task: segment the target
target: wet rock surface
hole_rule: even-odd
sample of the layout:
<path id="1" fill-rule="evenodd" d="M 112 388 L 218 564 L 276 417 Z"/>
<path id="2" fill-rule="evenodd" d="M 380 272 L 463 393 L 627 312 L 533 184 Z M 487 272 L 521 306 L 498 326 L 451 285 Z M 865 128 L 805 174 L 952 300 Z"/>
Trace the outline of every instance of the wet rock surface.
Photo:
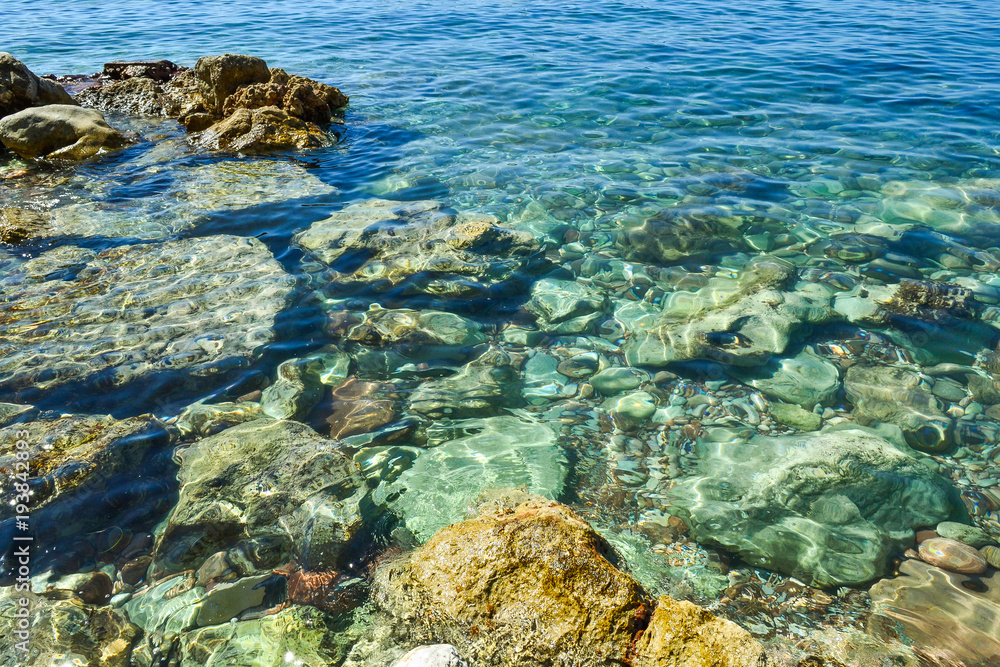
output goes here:
<path id="1" fill-rule="evenodd" d="M 214 237 L 114 248 L 98 252 L 66 245 L 5 269 L 2 284 L 5 313 L 0 319 L 0 347 L 6 354 L 0 362 L 0 394 L 9 397 L 53 397 L 59 386 L 103 387 L 106 391 L 125 387 L 141 379 L 148 388 L 177 382 L 191 384 L 246 364 L 272 339 L 274 318 L 289 302 L 296 281 L 284 272 L 260 241 L 229 236 Z"/>
<path id="2" fill-rule="evenodd" d="M 272 150 L 303 149 L 319 148 L 330 145 L 331 140 L 321 128 L 313 123 L 299 119 L 276 107 L 264 107 L 252 110 L 239 109 L 223 120 L 210 126 L 193 139 L 198 146 L 211 150 L 225 150 L 237 152 L 260 152 Z"/>

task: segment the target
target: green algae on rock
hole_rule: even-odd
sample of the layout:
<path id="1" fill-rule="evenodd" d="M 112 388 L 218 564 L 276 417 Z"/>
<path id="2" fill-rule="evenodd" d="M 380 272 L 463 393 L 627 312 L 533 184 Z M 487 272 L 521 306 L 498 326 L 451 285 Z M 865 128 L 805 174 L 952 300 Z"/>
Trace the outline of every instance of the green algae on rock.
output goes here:
<path id="1" fill-rule="evenodd" d="M 348 544 L 364 532 L 366 524 L 378 514 L 357 464 L 335 442 L 324 439 L 302 423 L 264 419 L 241 424 L 196 442 L 180 453 L 180 496 L 157 538 L 153 566 L 157 572 L 175 572 L 198 567 L 206 557 L 219 551 L 239 552 L 258 571 L 269 570 L 293 559 L 314 569 L 338 569 Z"/>
<path id="2" fill-rule="evenodd" d="M 912 541 L 915 529 L 935 525 L 955 512 L 954 489 L 913 454 L 866 429 L 854 427 L 790 436 L 759 436 L 744 445 L 703 443 L 696 474 L 679 480 L 667 494 L 674 506 L 681 509 L 695 539 L 735 552 L 746 562 L 788 574 L 819 587 L 864 583 L 884 574 L 890 551 Z"/>
<path id="3" fill-rule="evenodd" d="M 169 379 L 189 386 L 247 364 L 273 337 L 274 317 L 289 304 L 297 282 L 278 265 L 261 241 L 230 236 L 209 237 L 113 248 L 99 252 L 73 247 L 58 247 L 8 269 L 0 279 L 6 311 L 0 315 L 0 394 L 13 397 L 51 397 L 53 389 L 72 383 L 78 386 L 118 389 L 143 380 L 146 392 Z"/>

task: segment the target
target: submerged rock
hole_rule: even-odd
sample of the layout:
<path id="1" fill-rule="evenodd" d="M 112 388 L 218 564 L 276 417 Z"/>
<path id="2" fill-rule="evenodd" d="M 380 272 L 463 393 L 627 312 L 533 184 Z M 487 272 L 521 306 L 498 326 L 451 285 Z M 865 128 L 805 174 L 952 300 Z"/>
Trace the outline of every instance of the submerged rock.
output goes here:
<path id="1" fill-rule="evenodd" d="M 290 302 L 296 280 L 285 273 L 260 241 L 230 236 L 215 236 L 153 244 L 117 247 L 98 252 L 75 247 L 58 247 L 0 273 L 0 352 L 0 396 L 55 399 L 53 389 L 68 384 L 101 389 L 102 397 L 77 394 L 65 398 L 85 404 L 91 399 L 107 400 L 107 393 L 142 380 L 142 394 L 130 396 L 134 404 L 165 386 L 192 386 L 247 364 L 272 337 L 274 317 Z"/>
<path id="2" fill-rule="evenodd" d="M 187 407 L 177 418 L 173 425 L 178 431 L 181 438 L 187 440 L 208 437 L 238 424 L 259 419 L 265 416 L 260 404 L 255 402 L 227 402 L 216 404 L 208 404 L 199 402 Z"/>
<path id="3" fill-rule="evenodd" d="M 113 524 L 125 528 L 153 520 L 169 506 L 170 494 L 164 482 L 167 474 L 165 461 L 155 459 L 170 444 L 170 436 L 161 421 L 148 415 L 118 421 L 106 416 L 86 415 L 16 424 L 0 429 L 0 488 L 8 499 L 16 498 L 17 472 L 27 472 L 31 494 L 31 524 L 36 536 L 35 549 L 52 551 L 47 555 L 38 554 L 33 563 L 39 572 L 48 558 L 73 560 L 76 551 L 93 554 L 94 548 L 84 545 L 94 534 Z M 0 540 L 9 545 L 15 530 L 16 505 L 4 502 L 0 507 Z M 141 485 L 134 484 L 136 474 L 144 474 L 148 483 Z M 19 466 L 21 451 L 27 455 L 27 471 Z M 28 444 L 23 451 L 15 446 L 19 440 Z M 4 559 L 4 574 L 11 564 Z M 157 476 L 165 477 L 157 485 Z"/>
<path id="4" fill-rule="evenodd" d="M 979 549 L 987 545 L 996 544 L 996 540 L 979 527 L 949 521 L 945 521 L 938 524 L 935 531 L 939 536 L 957 541 L 970 546 L 974 548 Z"/>
<path id="5" fill-rule="evenodd" d="M 438 529 L 466 517 L 480 494 L 489 489 L 525 486 L 532 493 L 551 498 L 559 497 L 568 476 L 568 459 L 557 443 L 558 433 L 550 426 L 509 416 L 460 420 L 437 425 L 427 433 L 433 447 L 419 454 L 414 462 L 396 480 L 381 487 L 376 495 L 390 500 L 393 508 L 403 519 L 408 529 L 420 540 L 426 540 Z"/>
<path id="6" fill-rule="evenodd" d="M 987 568 L 987 561 L 975 548 L 952 539 L 938 537 L 923 541 L 919 546 L 918 552 L 922 560 L 936 566 L 949 571 L 965 574 L 976 575 L 984 573 Z"/>
<path id="7" fill-rule="evenodd" d="M 332 439 L 340 439 L 359 434 L 373 432 L 395 420 L 397 416 L 395 402 L 388 397 L 395 389 L 394 385 L 361 381 L 352 377 L 331 390 L 329 407 L 320 406 L 319 411 L 325 412 L 322 430 Z"/>
<path id="8" fill-rule="evenodd" d="M 405 202 L 371 200 L 349 206 L 296 235 L 292 240 L 323 267 L 330 269 L 313 278 L 321 288 L 354 291 L 368 288 L 380 294 L 390 292 L 396 300 L 418 294 L 432 295 L 436 299 L 446 298 L 461 299 L 465 308 L 470 297 L 487 296 L 493 293 L 508 295 L 526 284 L 525 276 L 539 260 L 537 242 L 528 235 L 503 228 L 493 216 L 470 213 L 459 213 L 433 201 Z"/>
<path id="9" fill-rule="evenodd" d="M 811 410 L 816 404 L 827 405 L 832 403 L 840 387 L 840 378 L 839 371 L 835 365 L 814 353 L 812 349 L 807 347 L 795 356 L 777 359 L 763 368 L 738 374 L 743 381 L 759 390 L 770 398 L 798 405 Z"/>
<path id="10" fill-rule="evenodd" d="M 502 413 L 505 409 L 517 407 L 521 404 L 519 375 L 508 354 L 498 347 L 492 347 L 451 376 L 426 381 L 411 393 L 409 410 L 433 418 L 449 417 L 454 418 L 485 417 Z"/>
<path id="11" fill-rule="evenodd" d="M 599 319 L 603 316 L 601 312 L 605 303 L 605 297 L 594 287 L 575 281 L 542 278 L 532 286 L 530 300 L 525 304 L 525 308 L 537 316 L 540 329 L 547 332 L 565 334 L 585 332 Z"/>
<path id="12" fill-rule="evenodd" d="M 314 569 L 338 569 L 348 544 L 362 533 L 367 521 L 376 513 L 357 465 L 334 442 L 324 439 L 303 424 L 287 421 L 260 420 L 244 423 L 197 442 L 180 453 L 180 496 L 157 540 L 153 564 L 156 571 L 175 572 L 198 567 L 206 557 L 220 551 L 239 551 L 259 571 L 270 569 L 294 559 Z"/>
<path id="13" fill-rule="evenodd" d="M 680 480 L 667 494 L 674 506 L 682 509 L 694 539 L 735 552 L 746 562 L 790 575 L 819 587 L 865 583 L 884 573 L 891 550 L 913 542 L 915 528 L 933 526 L 954 512 L 951 486 L 909 453 L 868 430 L 853 428 L 781 437 L 758 436 L 746 444 L 703 444 L 696 475 Z"/>
<path id="14" fill-rule="evenodd" d="M 784 352 L 793 333 L 802 325 L 826 322 L 834 317 L 827 293 L 821 289 L 785 291 L 785 287 L 794 275 L 794 267 L 783 260 L 762 256 L 746 266 L 737 280 L 721 279 L 695 292 L 678 291 L 667 297 L 661 313 L 636 322 L 619 314 L 618 318 L 626 328 L 635 329 L 623 347 L 628 364 L 638 366 L 663 366 L 672 362 L 696 359 L 710 359 L 737 366 L 755 366 L 766 362 L 771 356 Z"/>
<path id="15" fill-rule="evenodd" d="M 56 82 L 37 77 L 24 64 L 9 53 L 0 52 L 0 118 L 19 112 L 30 107 L 50 105 L 70 105 L 74 104 L 71 96 Z"/>
<path id="16" fill-rule="evenodd" d="M 7 665 L 31 665 L 35 667 L 61 667 L 71 664 L 86 665 L 90 667 L 129 667 L 133 645 L 142 633 L 121 611 L 107 606 L 94 607 L 75 600 L 49 600 L 26 591 L 16 591 L 14 587 L 0 588 L 0 661 Z M 22 609 L 27 611 L 28 629 L 19 626 L 18 612 Z M 23 641 L 28 651 L 23 653 L 17 645 Z"/>
<path id="17" fill-rule="evenodd" d="M 845 376 L 844 384 L 847 397 L 854 405 L 853 414 L 860 424 L 872 426 L 882 423 L 895 424 L 901 428 L 908 444 L 917 449 L 928 452 L 944 452 L 953 446 L 953 422 L 943 411 L 941 401 L 931 392 L 921 387 L 921 377 L 914 371 L 892 366 L 870 366 L 857 364 L 850 367 Z"/>
<path id="18" fill-rule="evenodd" d="M 467 663 L 462 659 L 455 647 L 448 644 L 437 644 L 437 645 L 417 647 L 402 657 L 393 667 L 467 667 Z"/>
<path id="19" fill-rule="evenodd" d="M 403 559 L 386 563 L 376 573 L 376 602 L 413 642 L 448 642 L 473 663 L 504 666 L 520 664 L 572 664 L 581 667 L 627 663 L 642 667 L 669 665 L 763 667 L 766 663 L 762 649 L 745 630 L 686 604 L 662 597 L 655 613 L 653 600 L 632 577 L 616 568 L 618 558 L 608 543 L 567 507 L 535 498 L 514 508 L 487 509 L 477 518 L 442 528 L 430 541 Z"/>
<path id="20" fill-rule="evenodd" d="M 487 341 L 478 323 L 456 314 L 442 311 L 420 311 L 408 309 L 386 309 L 374 304 L 364 315 L 363 321 L 350 329 L 347 335 L 348 340 L 371 346 L 402 345 L 429 347 L 471 347 Z"/>
<path id="21" fill-rule="evenodd" d="M 873 612 L 868 622 L 869 632 L 883 640 L 904 640 L 928 664 L 948 664 L 984 667 L 995 665 L 1000 658 L 1000 571 L 995 570 L 985 576 L 971 576 L 950 572 L 916 560 L 905 560 L 899 567 L 900 576 L 875 583 L 870 590 Z"/>
<path id="22" fill-rule="evenodd" d="M 34 158 L 80 160 L 127 146 L 131 141 L 109 125 L 99 111 L 68 104 L 58 104 L 39 107 L 32 107 L 0 119 L 0 143 L 23 158 Z"/>
<path id="23" fill-rule="evenodd" d="M 708 215 L 694 215 L 684 212 L 680 213 L 667 209 L 645 219 L 642 223 L 619 233 L 616 237 L 616 243 L 624 252 L 624 256 L 629 259 L 659 263 L 675 263 L 695 256 L 718 252 L 730 252 L 744 246 L 743 238 L 737 226 L 728 224 L 719 217 Z"/>

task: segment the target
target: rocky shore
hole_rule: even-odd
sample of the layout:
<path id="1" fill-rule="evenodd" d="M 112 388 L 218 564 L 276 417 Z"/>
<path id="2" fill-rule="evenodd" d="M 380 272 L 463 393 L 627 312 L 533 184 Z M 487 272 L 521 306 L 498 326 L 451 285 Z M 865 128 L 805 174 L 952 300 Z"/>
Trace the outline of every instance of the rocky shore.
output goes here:
<path id="1" fill-rule="evenodd" d="M 37 77 L 9 54 L 0 54 L 0 142 L 6 149 L 0 236 L 0 489 L 11 492 L 17 431 L 29 433 L 37 555 L 31 583 L 33 665 L 180 665 L 304 664 L 361 667 L 557 666 L 712 667 L 919 665 L 929 660 L 988 666 L 999 657 L 997 569 L 1000 565 L 1000 351 L 984 345 L 973 358 L 957 351 L 947 332 L 980 342 L 996 340 L 999 254 L 921 232 L 947 269 L 910 271 L 885 229 L 799 241 L 788 234 L 744 234 L 737 219 L 659 216 L 607 232 L 459 210 L 440 200 L 368 198 L 345 205 L 297 157 L 336 144 L 348 98 L 337 89 L 244 55 L 205 56 L 189 69 L 167 61 L 108 63 L 100 75 L 58 81 Z M 291 200 L 309 202 L 287 235 L 249 235 L 238 223 L 241 215 Z M 14 662 L 9 611 L 19 604 L 7 558 L 0 590 L 0 657 Z M 155 195 L 121 206 L 115 178 L 123 173 Z M 11 506 L 0 507 L 0 543 L 9 544 L 16 528 Z M 724 263 L 681 269 L 710 252 L 731 253 Z M 305 327 L 307 342 L 288 343 L 282 329 Z"/>

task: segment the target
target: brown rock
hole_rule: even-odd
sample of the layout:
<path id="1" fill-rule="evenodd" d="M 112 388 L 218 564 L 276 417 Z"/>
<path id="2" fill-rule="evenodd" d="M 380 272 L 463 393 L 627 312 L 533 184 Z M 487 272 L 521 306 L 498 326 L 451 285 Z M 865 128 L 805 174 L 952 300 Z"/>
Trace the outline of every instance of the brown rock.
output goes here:
<path id="1" fill-rule="evenodd" d="M 256 152 L 280 149 L 301 149 L 322 147 L 330 144 L 330 138 L 316 125 L 299 119 L 276 107 L 265 107 L 260 109 L 250 110 L 243 109 L 237 110 L 234 114 L 197 135 L 194 140 L 197 145 L 212 150 L 227 150 L 243 152 Z"/>
<path id="2" fill-rule="evenodd" d="M 125 80 L 139 77 L 150 79 L 162 83 L 167 81 L 184 69 L 169 60 L 161 60 L 157 61 L 117 61 L 104 64 L 103 77 L 116 81 Z"/>
<path id="3" fill-rule="evenodd" d="M 987 565 L 986 560 L 978 550 L 955 540 L 940 537 L 930 539 L 921 543 L 918 550 L 921 559 L 928 563 L 949 571 L 964 574 L 981 574 L 986 571 Z"/>
<path id="4" fill-rule="evenodd" d="M 145 578 L 147 570 L 152 560 L 151 556 L 140 556 L 128 562 L 123 565 L 120 570 L 120 575 L 122 582 L 133 586 L 137 584 Z"/>
<path id="5" fill-rule="evenodd" d="M 284 86 L 269 82 L 267 83 L 260 83 L 244 86 L 228 97 L 224 105 L 223 113 L 227 116 L 239 109 L 251 110 L 270 106 L 282 108 L 285 90 Z"/>
<path id="6" fill-rule="evenodd" d="M 916 532 L 915 536 L 916 544 L 920 545 L 919 544 L 925 541 L 930 539 L 939 537 L 935 531 L 931 530 L 922 530 Z"/>
<path id="7" fill-rule="evenodd" d="M 249 85 L 268 82 L 271 75 L 264 60 L 252 56 L 227 53 L 219 56 L 208 56 L 199 58 L 193 70 L 198 89 L 205 101 L 206 110 L 210 113 L 222 114 L 226 99 L 240 88 Z"/>
<path id="8" fill-rule="evenodd" d="M 8 53 L 0 51 L 0 118 L 16 113 L 30 107 L 56 104 L 71 105 L 75 103 L 68 93 L 56 82 L 40 78 L 33 73 L 21 62 Z"/>
<path id="9" fill-rule="evenodd" d="M 687 601 L 679 601 L 663 596 L 659 600 L 648 627 L 637 642 L 633 667 L 763 667 L 768 664 L 762 646 L 744 629 L 730 621 L 716 617 L 709 612 Z"/>
<path id="10" fill-rule="evenodd" d="M 87 88 L 77 95 L 77 101 L 84 106 L 98 109 L 102 111 L 151 116 L 167 116 L 172 103 L 163 93 L 161 86 L 153 78 L 135 77 Z"/>
<path id="11" fill-rule="evenodd" d="M 1000 422 L 1000 404 L 996 404 L 990 406 L 985 409 L 984 414 L 989 418 Z"/>
<path id="12" fill-rule="evenodd" d="M 113 583 L 110 577 L 103 572 L 94 572 L 91 577 L 74 591 L 79 598 L 87 604 L 100 605 L 106 604 L 112 595 Z"/>
<path id="13" fill-rule="evenodd" d="M 742 665 L 740 658 L 763 656 L 747 633 L 690 605 L 664 598 L 648 637 L 652 600 L 635 580 L 615 567 L 617 556 L 607 542 L 567 507 L 535 498 L 512 509 L 493 507 L 474 519 L 445 527 L 407 558 L 381 566 L 376 575 L 376 600 L 418 639 L 451 642 L 469 661 L 495 665 L 573 665 L 577 667 L 627 664 L 636 658 L 635 665 Z M 764 662 L 745 663 L 756 667 Z"/>
<path id="14" fill-rule="evenodd" d="M 270 81 L 242 87 L 227 98 L 223 111 L 224 115 L 230 115 L 239 109 L 256 109 L 271 106 L 281 108 L 291 115 L 309 122 L 321 124 L 329 122 L 334 111 L 348 104 L 348 98 L 336 88 L 303 77 L 286 75 L 283 70 L 275 70 Z"/>
<path id="15" fill-rule="evenodd" d="M 397 415 L 392 401 L 381 398 L 384 391 L 393 389 L 392 385 L 382 385 L 378 383 L 360 381 L 355 378 L 350 378 L 331 391 L 330 415 L 324 420 L 328 426 L 330 439 L 337 439 L 360 433 L 368 433 L 376 430 L 396 419 Z"/>

